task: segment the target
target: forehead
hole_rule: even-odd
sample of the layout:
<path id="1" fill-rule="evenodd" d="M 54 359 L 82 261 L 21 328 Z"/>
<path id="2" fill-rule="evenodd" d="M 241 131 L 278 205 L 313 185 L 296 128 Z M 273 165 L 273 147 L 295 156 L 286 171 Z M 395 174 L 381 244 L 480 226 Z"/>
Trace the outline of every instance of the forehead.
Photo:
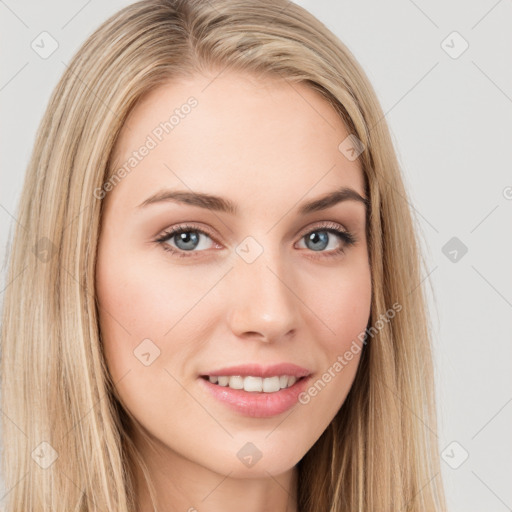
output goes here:
<path id="1" fill-rule="evenodd" d="M 128 116 L 115 147 L 113 172 L 124 165 L 128 173 L 109 195 L 123 196 L 132 203 L 161 187 L 196 190 L 226 196 L 226 189 L 236 202 L 257 195 L 277 199 L 283 194 L 299 198 L 306 194 L 317 195 L 342 185 L 350 186 L 364 196 L 364 180 L 359 161 L 349 161 L 337 147 L 349 134 L 337 112 L 320 94 L 303 83 L 291 83 L 280 79 L 262 78 L 227 71 L 217 76 L 196 76 L 159 86 L 141 99 Z"/>

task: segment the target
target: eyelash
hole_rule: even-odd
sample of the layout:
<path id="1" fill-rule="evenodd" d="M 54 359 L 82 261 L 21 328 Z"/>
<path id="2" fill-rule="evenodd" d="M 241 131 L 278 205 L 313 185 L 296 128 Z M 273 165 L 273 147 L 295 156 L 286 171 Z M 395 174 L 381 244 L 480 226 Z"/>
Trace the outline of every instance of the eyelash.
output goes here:
<path id="1" fill-rule="evenodd" d="M 180 234 L 188 232 L 196 232 L 207 236 L 215 242 L 214 236 L 207 231 L 199 228 L 193 225 L 185 224 L 171 228 L 163 233 L 154 241 L 161 245 L 164 250 L 180 258 L 194 258 L 199 253 L 204 251 L 184 251 L 179 249 L 175 249 L 166 242 L 174 236 Z M 341 240 L 343 245 L 337 249 L 326 252 L 324 251 L 310 251 L 313 252 L 318 252 L 323 255 L 318 258 L 329 258 L 338 256 L 345 253 L 345 248 L 354 245 L 357 241 L 356 237 L 350 232 L 340 228 L 338 224 L 331 222 L 326 222 L 315 227 L 302 235 L 301 239 L 313 233 L 322 231 L 337 235 Z"/>

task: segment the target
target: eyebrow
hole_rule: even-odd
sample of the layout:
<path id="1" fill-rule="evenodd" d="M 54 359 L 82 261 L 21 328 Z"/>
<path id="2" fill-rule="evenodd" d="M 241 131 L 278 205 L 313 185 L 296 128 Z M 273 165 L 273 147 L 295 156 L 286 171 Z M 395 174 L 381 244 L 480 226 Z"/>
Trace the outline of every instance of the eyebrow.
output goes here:
<path id="1" fill-rule="evenodd" d="M 146 207 L 152 204 L 171 201 L 195 206 L 209 210 L 228 213 L 234 215 L 238 215 L 238 208 L 236 204 L 230 200 L 217 196 L 204 193 L 182 191 L 162 190 L 148 198 L 141 203 L 138 208 Z M 369 201 L 352 188 L 346 187 L 341 187 L 316 199 L 302 204 L 297 212 L 301 215 L 305 215 L 314 212 L 325 210 L 341 202 L 348 201 L 356 201 L 364 204 L 367 209 L 369 205 Z"/>

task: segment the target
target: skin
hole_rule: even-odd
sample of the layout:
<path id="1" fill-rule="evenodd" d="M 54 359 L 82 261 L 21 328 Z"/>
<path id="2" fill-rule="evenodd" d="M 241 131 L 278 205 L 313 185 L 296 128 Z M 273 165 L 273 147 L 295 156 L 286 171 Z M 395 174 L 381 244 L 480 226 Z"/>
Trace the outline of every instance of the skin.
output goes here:
<path id="1" fill-rule="evenodd" d="M 149 133 L 192 95 L 199 104 L 105 196 L 96 273 L 101 332 L 107 364 L 123 406 L 137 422 L 133 439 L 145 458 L 155 485 L 159 510 L 229 512 L 296 511 L 297 463 L 320 437 L 342 405 L 354 379 L 361 354 L 357 354 L 310 402 L 269 418 L 252 418 L 231 410 L 204 391 L 198 376 L 221 367 L 253 362 L 265 365 L 288 361 L 310 369 L 313 383 L 346 351 L 368 324 L 371 300 L 371 281 L 365 225 L 365 205 L 349 199 L 326 210 L 298 216 L 299 205 L 346 185 L 365 197 L 363 176 L 359 160 L 349 161 L 337 148 L 349 134 L 335 111 L 318 93 L 301 84 L 225 72 L 216 78 L 200 76 L 155 88 L 132 111 L 115 146 L 116 162 L 124 162 L 143 144 Z M 163 188 L 214 194 L 235 201 L 240 212 L 236 215 L 168 201 L 137 208 L 146 199 Z M 195 232 L 201 242 L 182 259 L 164 250 L 165 242 L 179 252 L 179 237 L 169 237 L 164 243 L 154 242 L 165 230 L 186 223 L 211 231 L 212 237 Z M 332 221 L 358 238 L 350 247 L 335 234 L 328 234 L 328 247 L 306 245 L 306 234 L 322 232 L 321 221 Z M 250 265 L 235 250 L 250 235 L 264 250 Z M 133 353 L 145 338 L 159 348 L 160 355 L 147 367 Z M 236 453 L 249 441 L 263 454 L 251 468 L 241 463 Z M 152 511 L 148 494 L 137 471 L 139 511 Z M 326 255 L 345 245 L 344 253 L 330 257 Z"/>

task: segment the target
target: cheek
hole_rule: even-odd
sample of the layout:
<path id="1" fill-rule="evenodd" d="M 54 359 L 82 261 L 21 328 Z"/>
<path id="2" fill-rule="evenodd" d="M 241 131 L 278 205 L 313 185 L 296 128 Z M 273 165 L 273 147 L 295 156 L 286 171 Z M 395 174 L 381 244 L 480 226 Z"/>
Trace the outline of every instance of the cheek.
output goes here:
<path id="1" fill-rule="evenodd" d="M 361 264 L 341 269 L 335 278 L 316 280 L 316 287 L 309 283 L 308 290 L 308 304 L 318 317 L 314 320 L 317 328 L 316 343 L 321 361 L 314 379 L 299 401 L 303 405 L 318 419 L 318 423 L 309 425 L 312 437 L 318 436 L 333 418 L 345 400 L 356 374 L 363 346 L 362 342 L 364 333 L 367 327 L 370 314 L 372 290 L 371 285 L 371 275 L 369 266 Z M 323 286 L 319 287 L 320 282 Z"/>
<path id="2" fill-rule="evenodd" d="M 363 331 L 366 329 L 370 313 L 372 292 L 371 283 L 371 276 L 369 266 L 362 263 L 357 265 L 352 265 L 341 269 L 338 273 L 326 275 L 306 284 L 308 304 L 318 317 L 316 321 L 319 326 L 323 325 L 321 332 L 326 333 L 323 337 L 323 343 L 329 354 L 340 351 Z"/>
<path id="3" fill-rule="evenodd" d="M 120 333 L 122 339 L 129 337 L 134 341 L 153 337 L 160 340 L 191 310 L 208 288 L 209 279 L 202 280 L 196 274 L 192 280 L 191 275 L 179 268 L 173 271 L 163 266 L 148 265 L 147 261 L 130 258 L 110 260 L 105 256 L 104 262 L 99 261 L 97 273 L 98 285 L 98 298 L 103 310 L 104 323 L 107 331 L 113 331 Z"/>
<path id="4" fill-rule="evenodd" d="M 219 278 L 216 271 L 189 271 L 183 267 L 172 268 L 164 262 L 158 265 L 147 263 L 147 256 L 136 258 L 137 251 L 128 251 L 119 258 L 119 252 L 107 243 L 99 254 L 96 274 L 100 324 L 105 355 L 110 373 L 116 382 L 129 371 L 132 378 L 143 374 L 144 386 L 149 385 L 146 379 L 150 367 L 155 372 L 164 369 L 187 371 L 192 360 L 194 345 L 191 341 L 208 323 L 208 319 L 212 312 L 211 308 L 203 307 L 201 299 Z M 136 356 L 149 353 L 145 358 L 154 361 L 147 369 Z"/>
<path id="5" fill-rule="evenodd" d="M 160 401 L 165 397 L 165 402 L 169 408 L 178 408 L 184 412 L 190 404 L 180 395 L 180 387 L 170 375 L 176 375 L 175 368 L 188 372 L 189 359 L 186 339 L 182 327 L 186 324 L 184 316 L 197 300 L 197 294 L 193 287 L 188 286 L 185 277 L 179 271 L 163 276 L 160 269 L 131 257 L 113 258 L 114 252 L 105 252 L 98 256 L 97 275 L 97 289 L 100 323 L 105 359 L 119 398 L 125 408 L 138 418 L 151 418 L 162 405 Z"/>

